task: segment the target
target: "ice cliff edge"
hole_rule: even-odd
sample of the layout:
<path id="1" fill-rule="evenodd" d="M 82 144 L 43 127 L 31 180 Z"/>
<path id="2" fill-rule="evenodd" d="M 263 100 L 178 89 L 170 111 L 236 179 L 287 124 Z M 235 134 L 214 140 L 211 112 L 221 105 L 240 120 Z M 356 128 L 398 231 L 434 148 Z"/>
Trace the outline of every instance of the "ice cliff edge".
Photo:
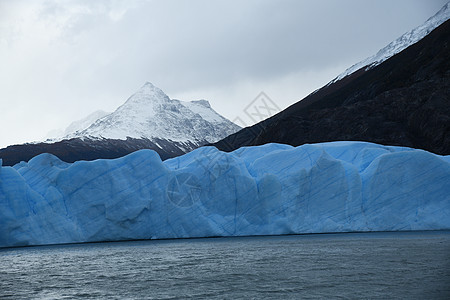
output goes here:
<path id="1" fill-rule="evenodd" d="M 450 229 L 450 156 L 438 156 L 425 151 L 399 147 L 392 147 L 360 142 L 334 142 L 295 147 L 279 144 L 271 144 L 255 147 L 244 147 L 228 154 L 211 147 L 203 147 L 182 156 L 162 162 L 155 151 L 142 150 L 118 159 L 87 162 L 65 163 L 50 154 L 42 154 L 25 163 L 0 168 L 0 247 L 80 242 L 170 238 L 336 232 L 369 231 L 428 230 Z"/>

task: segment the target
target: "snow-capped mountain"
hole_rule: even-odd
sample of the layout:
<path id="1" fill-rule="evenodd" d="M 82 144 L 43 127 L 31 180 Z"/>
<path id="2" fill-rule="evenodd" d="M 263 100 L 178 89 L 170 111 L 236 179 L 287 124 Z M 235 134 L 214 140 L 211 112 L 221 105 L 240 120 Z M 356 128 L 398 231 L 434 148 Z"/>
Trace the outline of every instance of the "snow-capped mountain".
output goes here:
<path id="1" fill-rule="evenodd" d="M 207 100 L 200 100 L 187 102 L 169 98 L 162 90 L 152 84 L 147 82 L 122 105 L 113 112 L 109 113 L 98 111 L 81 120 L 74 122 L 65 130 L 65 134 L 60 137 L 56 136 L 43 143 L 35 143 L 10 146 L 4 149 L 0 149 L 0 156 L 3 160 L 3 165 L 13 165 L 21 161 L 27 161 L 31 158 L 41 153 L 51 153 L 68 162 L 80 160 L 92 160 L 102 158 L 117 158 L 141 149 L 153 149 L 164 159 L 177 156 L 186 153 L 203 145 L 215 142 L 239 130 L 239 126 L 233 123 L 214 111 Z"/>
<path id="2" fill-rule="evenodd" d="M 105 139 L 117 139 L 124 140 L 128 138 L 141 139 L 164 139 L 176 142 L 192 142 L 199 145 L 217 141 L 240 129 L 240 127 L 220 115 L 212 109 L 208 101 L 202 100 L 188 102 L 170 99 L 163 91 L 148 81 L 121 106 L 114 112 L 97 119 L 85 128 L 67 134 L 63 139 L 78 138 Z"/>
<path id="3" fill-rule="evenodd" d="M 411 45 L 419 41 L 440 25 L 450 18 L 450 2 L 445 5 L 433 16 L 428 19 L 425 23 L 406 33 L 390 43 L 385 47 L 381 49 L 374 55 L 363 60 L 347 69 L 328 84 L 330 84 L 339 80 L 365 67 L 368 70 L 380 64 L 396 54 L 402 51 Z"/>

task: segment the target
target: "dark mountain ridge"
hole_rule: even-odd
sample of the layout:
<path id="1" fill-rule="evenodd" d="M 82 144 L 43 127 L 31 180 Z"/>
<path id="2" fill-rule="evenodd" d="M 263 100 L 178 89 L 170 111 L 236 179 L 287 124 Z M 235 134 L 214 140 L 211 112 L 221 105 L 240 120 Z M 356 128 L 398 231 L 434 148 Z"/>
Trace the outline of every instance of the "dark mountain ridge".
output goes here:
<path id="1" fill-rule="evenodd" d="M 422 149 L 439 154 L 450 154 L 450 51 L 449 47 L 450 31 L 450 20 L 448 20 L 418 42 L 410 46 L 372 69 L 363 68 L 338 81 L 331 83 L 272 117 L 229 136 L 213 145 L 222 150 L 230 151 L 243 146 L 259 145 L 273 142 L 289 144 L 295 146 L 303 144 L 344 140 L 357 140 L 389 145 L 405 146 Z"/>
<path id="2" fill-rule="evenodd" d="M 118 158 L 138 150 L 145 149 L 151 149 L 157 152 L 163 160 L 181 155 L 186 153 L 181 149 L 186 149 L 190 151 L 198 147 L 198 145 L 191 143 L 182 143 L 164 140 L 165 139 L 143 139 L 127 138 L 126 140 L 116 139 L 105 139 L 101 140 L 75 138 L 68 139 L 53 143 L 41 143 L 13 145 L 0 150 L 0 157 L 4 166 L 12 166 L 22 161 L 27 161 L 37 155 L 44 153 L 51 153 L 66 162 L 72 163 L 81 160 L 110 159 Z"/>

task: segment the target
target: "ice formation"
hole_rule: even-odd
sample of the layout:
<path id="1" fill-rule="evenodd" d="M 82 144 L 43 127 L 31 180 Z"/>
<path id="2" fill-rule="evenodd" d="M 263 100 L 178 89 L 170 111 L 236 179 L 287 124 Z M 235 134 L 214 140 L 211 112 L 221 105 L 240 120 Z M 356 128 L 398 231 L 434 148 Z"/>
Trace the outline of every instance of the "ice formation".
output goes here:
<path id="1" fill-rule="evenodd" d="M 271 144 L 255 147 L 244 147 L 230 153 L 221 152 L 212 147 L 203 147 L 182 156 L 162 162 L 153 150 L 140 150 L 122 158 L 111 160 L 81 161 L 71 164 L 65 163 L 50 154 L 42 154 L 25 163 L 0 168 L 0 247 L 79 242 L 222 236 L 261 235 L 332 232 L 420 230 L 450 229 L 450 156 L 438 156 L 425 151 L 399 147 L 392 147 L 360 142 L 334 142 L 293 147 L 280 144 Z"/>

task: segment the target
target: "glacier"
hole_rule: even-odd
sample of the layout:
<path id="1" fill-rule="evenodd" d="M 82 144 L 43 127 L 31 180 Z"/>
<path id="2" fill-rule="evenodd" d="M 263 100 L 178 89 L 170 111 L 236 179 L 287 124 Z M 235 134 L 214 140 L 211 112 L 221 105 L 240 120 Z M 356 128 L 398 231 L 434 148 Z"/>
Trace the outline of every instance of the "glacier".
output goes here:
<path id="1" fill-rule="evenodd" d="M 308 144 L 297 147 L 277 144 L 241 148 L 230 153 L 222 152 L 213 147 L 202 147 L 182 156 L 162 162 L 157 153 L 151 150 L 141 150 L 117 159 L 66 163 L 49 154 L 42 154 L 12 167 L 0 167 L 0 247 L 106 241 L 226 236 L 269 235 L 312 233 L 427 230 L 450 230 L 450 156 L 440 156 L 421 150 L 402 147 L 386 146 L 363 142 L 332 142 L 316 144 Z"/>

